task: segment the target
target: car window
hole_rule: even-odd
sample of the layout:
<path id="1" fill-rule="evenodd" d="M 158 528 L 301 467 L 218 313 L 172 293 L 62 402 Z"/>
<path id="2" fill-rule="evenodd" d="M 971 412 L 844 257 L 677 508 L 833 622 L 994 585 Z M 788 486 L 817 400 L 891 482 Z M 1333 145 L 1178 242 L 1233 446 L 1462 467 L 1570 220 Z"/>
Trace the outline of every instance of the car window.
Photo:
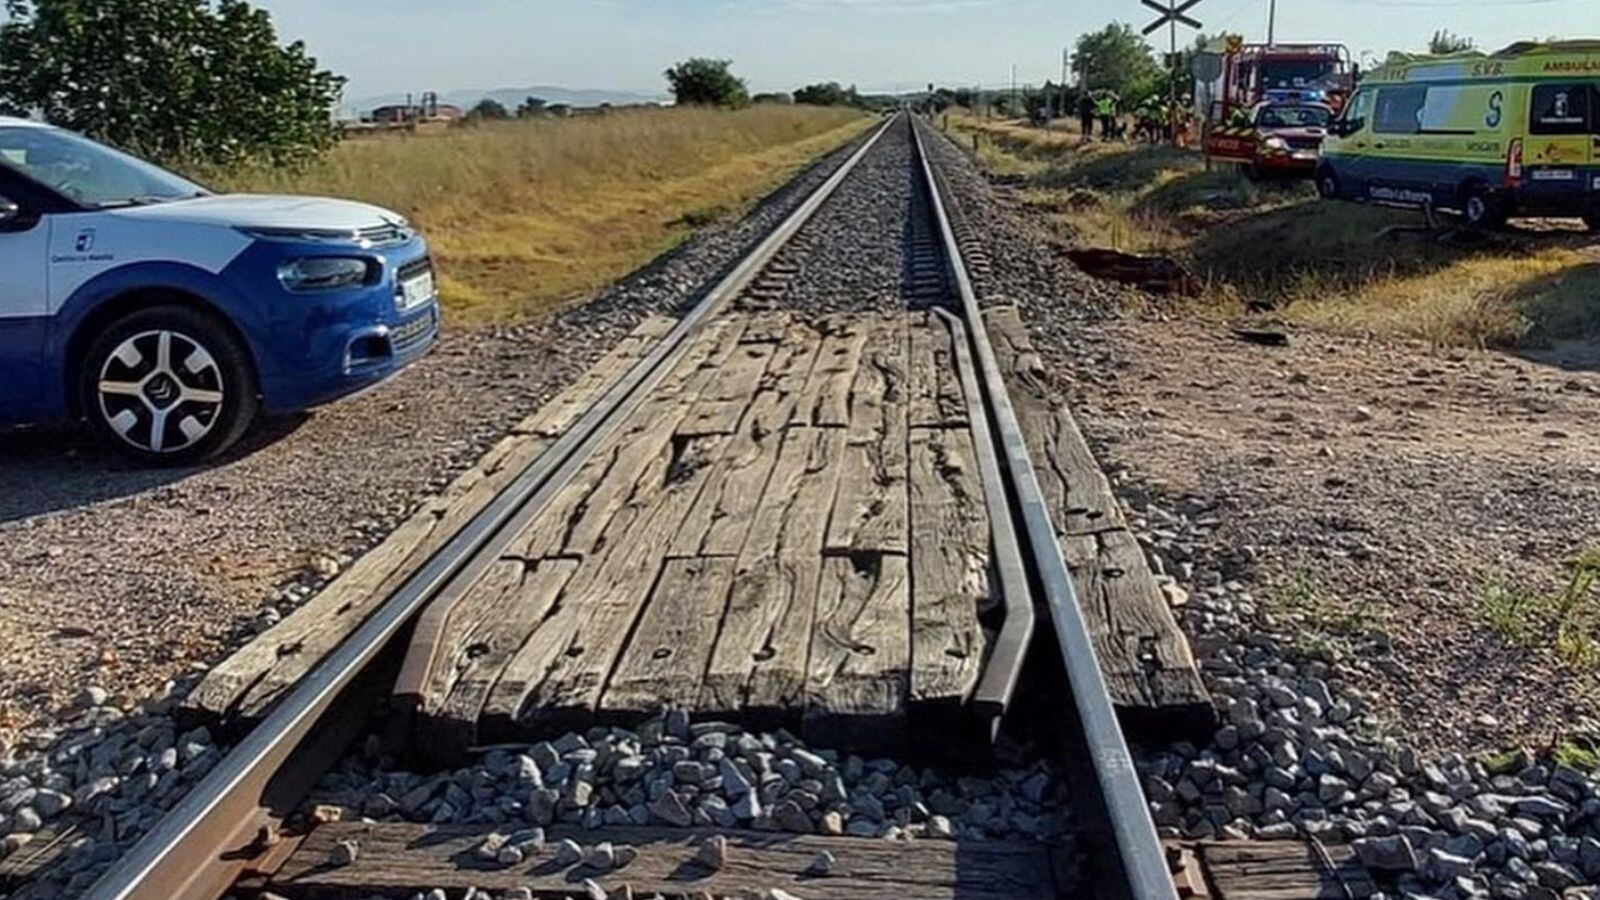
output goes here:
<path id="1" fill-rule="evenodd" d="M 1427 88 L 1419 85 L 1378 89 L 1373 120 L 1373 131 L 1384 134 L 1417 134 L 1421 127 L 1420 115 L 1427 100 Z"/>
<path id="2" fill-rule="evenodd" d="M 1590 113 L 1592 89 L 1590 85 L 1578 83 L 1534 85 L 1530 113 L 1530 133 L 1538 135 L 1585 135 L 1591 133 Z"/>
<path id="3" fill-rule="evenodd" d="M 99 207 L 161 202 L 203 195 L 207 192 L 198 185 L 154 165 L 67 131 L 52 128 L 0 126 L 0 167 L 5 167 L 84 206 Z"/>

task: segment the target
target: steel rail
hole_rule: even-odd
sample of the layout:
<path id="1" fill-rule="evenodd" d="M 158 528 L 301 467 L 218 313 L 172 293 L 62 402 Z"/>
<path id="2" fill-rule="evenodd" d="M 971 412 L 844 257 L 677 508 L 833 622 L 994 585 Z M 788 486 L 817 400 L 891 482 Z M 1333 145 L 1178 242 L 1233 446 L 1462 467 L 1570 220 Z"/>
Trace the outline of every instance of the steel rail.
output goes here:
<path id="1" fill-rule="evenodd" d="M 86 900 L 210 900 L 225 893 L 242 867 L 262 817 L 261 800 L 273 778 L 334 705 L 336 698 L 369 666 L 425 605 L 516 518 L 520 509 L 573 459 L 598 445 L 601 432 L 615 427 L 635 393 L 645 393 L 665 375 L 674 351 L 749 283 L 814 214 L 900 117 L 896 115 L 877 129 L 812 195 L 731 271 L 621 381 L 387 599 L 379 609 L 305 677 L 191 791 L 89 888 Z"/>
<path id="2" fill-rule="evenodd" d="M 971 701 L 976 715 L 986 720 L 989 739 L 997 738 L 1003 716 L 1013 697 L 1036 626 L 1034 599 L 1018 537 L 1003 467 L 999 460 L 977 371 L 970 354 L 971 340 L 963 318 L 941 307 L 934 311 L 948 323 L 954 342 L 957 371 L 968 403 L 968 416 L 990 522 L 997 570 L 1004 599 L 1005 617 Z"/>
<path id="3" fill-rule="evenodd" d="M 1001 440 L 1012 489 L 1020 510 L 1034 568 L 1047 603 L 1066 671 L 1077 719 L 1090 755 L 1094 776 L 1115 843 L 1126 894 L 1136 900 L 1176 900 L 1176 892 L 1157 833 L 1145 803 L 1140 780 L 1118 722 L 1068 568 L 1014 408 L 988 334 L 979 301 L 966 268 L 917 117 L 912 117 L 914 140 L 965 317 L 996 430 Z"/>

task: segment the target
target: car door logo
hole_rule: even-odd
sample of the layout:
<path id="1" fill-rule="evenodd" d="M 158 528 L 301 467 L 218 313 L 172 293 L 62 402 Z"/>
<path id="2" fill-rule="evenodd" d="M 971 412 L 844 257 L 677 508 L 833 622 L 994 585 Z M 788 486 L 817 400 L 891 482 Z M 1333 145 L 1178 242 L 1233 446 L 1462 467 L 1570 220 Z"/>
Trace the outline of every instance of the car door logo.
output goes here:
<path id="1" fill-rule="evenodd" d="M 76 238 L 75 249 L 76 253 L 89 253 L 93 248 L 95 240 L 95 231 L 92 229 L 86 229 L 79 232 Z"/>

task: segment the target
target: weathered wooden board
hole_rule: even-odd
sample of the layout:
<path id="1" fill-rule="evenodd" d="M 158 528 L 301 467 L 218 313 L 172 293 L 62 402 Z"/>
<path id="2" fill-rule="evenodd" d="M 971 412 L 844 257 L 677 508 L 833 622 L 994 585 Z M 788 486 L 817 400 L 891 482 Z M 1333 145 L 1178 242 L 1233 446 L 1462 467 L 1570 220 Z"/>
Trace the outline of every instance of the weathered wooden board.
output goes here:
<path id="1" fill-rule="evenodd" d="M 1325 845 L 1328 858 L 1325 862 L 1311 844 L 1296 840 L 1251 842 L 1241 841 L 1202 843 L 1195 847 L 1213 887 L 1215 900 L 1343 900 L 1348 897 L 1366 897 L 1378 889 L 1350 848 L 1344 845 Z"/>
<path id="2" fill-rule="evenodd" d="M 580 563 L 571 559 L 526 560 L 511 557 L 497 562 L 452 611 L 438 642 L 443 651 L 434 655 L 423 695 L 414 699 L 419 751 L 429 759 L 453 760 L 478 742 L 477 723 L 482 706 L 505 665 L 551 608 Z"/>
<path id="3" fill-rule="evenodd" d="M 523 471 L 597 399 L 619 381 L 675 323 L 673 318 L 652 316 L 558 396 L 512 430 L 475 465 L 434 498 L 298 610 L 213 668 L 184 700 L 184 713 L 204 719 L 228 715 L 254 720 L 354 630 L 425 561 Z"/>
<path id="4" fill-rule="evenodd" d="M 979 612 L 993 604 L 989 573 L 991 534 L 971 436 L 965 428 L 912 430 L 910 490 L 911 662 L 909 701 L 915 706 L 958 707 L 972 694 L 982 673 L 986 635 L 979 621 Z"/>
<path id="5" fill-rule="evenodd" d="M 765 381 L 752 401 L 733 441 L 726 449 L 701 496 L 674 537 L 670 552 L 674 556 L 738 556 L 748 538 L 764 488 L 778 460 L 785 428 L 793 416 L 799 394 L 810 375 L 820 344 L 820 335 L 805 325 L 790 326 L 787 336 L 769 365 Z"/>
<path id="6" fill-rule="evenodd" d="M 671 454 L 656 459 L 641 475 L 626 504 L 615 514 L 599 542 L 600 552 L 586 560 L 567 587 L 554 612 L 544 620 L 507 665 L 484 706 L 481 726 L 500 740 L 581 725 L 591 717 L 629 631 L 659 573 L 672 537 L 703 487 L 728 438 L 716 434 L 675 443 Z"/>
<path id="7" fill-rule="evenodd" d="M 551 828 L 547 848 L 517 866 L 501 867 L 477 861 L 472 853 L 490 827 L 336 823 L 315 830 L 273 878 L 267 889 L 290 900 L 333 900 L 381 895 L 400 897 L 441 887 L 453 895 L 470 887 L 497 893 L 524 886 L 543 899 L 583 895 L 583 879 L 591 878 L 616 897 L 627 884 L 638 898 L 658 894 L 669 898 L 755 896 L 777 888 L 811 900 L 1044 900 L 1058 896 L 1049 850 L 1039 844 L 928 840 L 908 842 L 722 831 L 729 843 L 726 865 L 714 872 L 692 862 L 699 846 L 712 832 L 687 829 L 607 827 L 592 831 Z M 554 843 L 568 837 L 588 845 L 604 841 L 636 847 L 638 857 L 623 869 L 602 873 L 581 867 L 565 868 L 554 863 Z M 361 848 L 354 864 L 338 868 L 326 865 L 334 846 L 341 841 L 355 841 Z M 831 874 L 824 878 L 807 872 L 824 849 L 835 857 Z"/>
<path id="8" fill-rule="evenodd" d="M 908 425 L 907 379 L 908 335 L 905 316 L 873 320 L 869 342 L 858 365 L 849 397 L 848 447 L 824 548 L 828 554 L 871 552 L 907 554 L 909 548 L 907 483 Z"/>
<path id="9" fill-rule="evenodd" d="M 730 558 L 668 559 L 615 671 L 606 683 L 600 708 L 617 715 L 655 713 L 667 709 L 698 710 L 705 673 L 726 606 L 735 571 L 735 561 Z"/>
<path id="10" fill-rule="evenodd" d="M 822 324 L 824 336 L 815 367 L 803 390 L 795 411 L 794 424 L 842 428 L 848 425 L 850 414 L 850 400 L 857 368 L 876 324 L 875 318 L 838 315 L 826 318 Z"/>
<path id="11" fill-rule="evenodd" d="M 1066 405 L 1066 398 L 1045 381 L 1043 363 L 1032 347 L 1026 328 L 1015 307 L 1001 307 L 984 313 L 998 362 L 1005 375 L 1019 420 L 1027 436 L 1038 478 L 1058 534 L 1087 534 L 1126 525 L 1110 485 Z"/>
<path id="12" fill-rule="evenodd" d="M 1062 538 L 1062 549 L 1077 588 L 1078 600 L 1088 622 L 1103 675 L 1113 701 L 1129 724 L 1154 726 L 1174 732 L 1209 727 L 1215 714 L 1187 641 L 1150 572 L 1138 542 L 1126 529 Z"/>
<path id="13" fill-rule="evenodd" d="M 968 409 L 951 343 L 952 337 L 942 319 L 933 313 L 919 312 L 912 315 L 910 331 L 908 385 L 909 423 L 912 428 L 948 428 L 965 427 L 968 423 Z"/>
<path id="14" fill-rule="evenodd" d="M 777 350 L 776 342 L 764 342 L 742 344 L 725 360 L 678 429 L 679 436 L 727 435 L 735 432 L 755 393 L 763 383 L 763 377 Z"/>
<path id="15" fill-rule="evenodd" d="M 874 753 L 903 752 L 906 738 L 906 706 L 910 660 L 910 596 L 907 560 L 903 555 L 858 554 L 847 557 L 834 556 L 823 559 L 806 679 L 805 732 L 808 740 L 818 745 Z"/>
<path id="16" fill-rule="evenodd" d="M 726 614 L 707 671 L 703 707 L 742 710 L 755 717 L 783 716 L 797 711 L 803 698 L 827 513 L 833 504 L 846 437 L 842 429 L 793 428 L 786 432 L 778 460 L 759 503 L 739 563 Z"/>
<path id="17" fill-rule="evenodd" d="M 513 555 L 534 559 L 555 555 L 585 556 L 596 551 L 596 543 L 621 509 L 636 499 L 632 495 L 646 469 L 667 457 L 669 469 L 672 455 L 678 450 L 677 429 L 725 363 L 741 349 L 738 342 L 747 321 L 741 316 L 712 322 L 635 414 L 599 449 L 574 478 L 555 495 L 537 521 L 513 541 Z"/>

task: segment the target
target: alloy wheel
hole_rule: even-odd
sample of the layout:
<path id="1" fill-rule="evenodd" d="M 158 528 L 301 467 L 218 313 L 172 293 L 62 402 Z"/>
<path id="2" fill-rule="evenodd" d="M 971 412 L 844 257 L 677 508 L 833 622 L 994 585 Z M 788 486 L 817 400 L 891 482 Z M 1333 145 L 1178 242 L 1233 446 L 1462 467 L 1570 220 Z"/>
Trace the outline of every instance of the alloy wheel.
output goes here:
<path id="1" fill-rule="evenodd" d="M 100 413 L 113 432 L 130 445 L 146 452 L 161 454 L 180 452 L 206 437 L 218 423 L 225 399 L 223 374 L 212 354 L 195 339 L 175 330 L 145 331 L 123 340 L 104 361 L 97 385 Z"/>

